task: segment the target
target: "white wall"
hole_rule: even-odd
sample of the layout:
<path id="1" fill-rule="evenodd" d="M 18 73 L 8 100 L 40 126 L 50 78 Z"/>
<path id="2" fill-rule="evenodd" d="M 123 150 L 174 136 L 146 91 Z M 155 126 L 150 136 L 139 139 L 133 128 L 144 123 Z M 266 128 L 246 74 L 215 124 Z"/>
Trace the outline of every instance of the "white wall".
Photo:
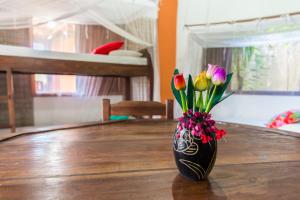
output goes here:
<path id="1" fill-rule="evenodd" d="M 243 123 L 253 125 L 263 126 L 274 116 L 287 110 L 296 109 L 300 110 L 300 96 L 289 96 L 249 95 L 233 95 L 212 109 L 212 114 L 215 120 L 230 122 Z"/>
<path id="2" fill-rule="evenodd" d="M 102 99 L 107 98 L 111 99 L 111 102 L 114 103 L 122 100 L 122 96 L 111 96 L 107 97 L 104 96 L 100 97 L 34 97 L 34 126 L 43 126 L 56 125 L 78 123 L 91 122 L 98 121 L 102 119 Z"/>

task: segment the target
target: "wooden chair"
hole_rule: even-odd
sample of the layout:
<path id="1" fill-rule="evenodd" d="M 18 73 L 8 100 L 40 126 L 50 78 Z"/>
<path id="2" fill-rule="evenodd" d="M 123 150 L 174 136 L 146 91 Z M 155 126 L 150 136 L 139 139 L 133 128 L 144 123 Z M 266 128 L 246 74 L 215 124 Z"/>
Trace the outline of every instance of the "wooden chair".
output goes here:
<path id="1" fill-rule="evenodd" d="M 167 119 L 173 119 L 173 100 L 166 100 L 166 104 L 160 103 L 161 102 L 147 101 L 124 101 L 114 104 L 110 104 L 110 100 L 108 99 L 103 99 L 103 121 L 109 121 L 111 115 L 120 115 L 133 116 L 137 118 L 142 118 L 145 116 L 150 116 L 151 119 L 153 115 L 160 115 Z"/>

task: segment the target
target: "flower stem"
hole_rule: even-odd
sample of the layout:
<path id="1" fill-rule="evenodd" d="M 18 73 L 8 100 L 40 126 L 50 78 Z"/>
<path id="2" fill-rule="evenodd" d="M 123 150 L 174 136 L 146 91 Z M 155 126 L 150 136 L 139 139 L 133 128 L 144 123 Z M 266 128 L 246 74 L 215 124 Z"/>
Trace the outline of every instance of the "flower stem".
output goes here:
<path id="1" fill-rule="evenodd" d="M 209 98 L 210 94 L 209 96 L 210 90 L 210 85 L 209 83 L 208 88 L 206 92 L 206 98 L 205 102 L 204 109 L 206 109 L 208 104 Z"/>
<path id="2" fill-rule="evenodd" d="M 180 94 L 181 98 L 182 109 L 184 113 L 187 112 L 187 104 L 185 95 L 183 90 L 180 90 Z"/>
<path id="3" fill-rule="evenodd" d="M 184 92 L 186 106 L 186 111 L 188 111 L 188 104 L 187 97 Z"/>
<path id="4" fill-rule="evenodd" d="M 196 110 L 196 93 L 194 89 L 193 94 L 193 112 L 197 111 Z"/>
<path id="5" fill-rule="evenodd" d="M 203 107 L 203 95 L 202 91 L 201 91 L 198 97 L 197 104 L 197 108 L 198 106 L 200 113 L 202 111 Z"/>
<path id="6" fill-rule="evenodd" d="M 213 92 L 206 107 L 205 112 L 208 113 L 210 111 L 212 102 L 216 92 L 217 87 L 215 84 L 213 91 Z"/>

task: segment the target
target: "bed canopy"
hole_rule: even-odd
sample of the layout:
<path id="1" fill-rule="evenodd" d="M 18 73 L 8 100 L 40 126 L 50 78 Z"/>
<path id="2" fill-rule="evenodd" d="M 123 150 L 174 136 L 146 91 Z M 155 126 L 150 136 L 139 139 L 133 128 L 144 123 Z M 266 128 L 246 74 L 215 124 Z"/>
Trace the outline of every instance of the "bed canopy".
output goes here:
<path id="1" fill-rule="evenodd" d="M 16 126 L 49 125 L 83 122 L 96 121 L 101 119 L 101 111 L 99 97 L 112 96 L 114 102 L 121 100 L 125 89 L 129 88 L 132 100 L 149 100 L 153 96 L 153 100 L 159 100 L 159 77 L 157 57 L 157 34 L 158 0 L 63 0 L 45 0 L 41 1 L 31 0 L 20 1 L 16 0 L 0 0 L 0 55 L 6 65 L 14 61 L 14 57 L 22 57 L 12 70 L 17 72 L 38 73 L 76 74 L 76 96 L 68 95 L 62 98 L 60 91 L 56 93 L 57 99 L 50 96 L 44 97 L 32 95 L 31 87 L 32 77 L 26 74 L 18 74 L 14 77 L 16 118 Z M 87 55 L 95 48 L 108 42 L 124 40 L 124 50 L 143 51 L 143 55 L 149 54 L 149 58 L 142 57 L 138 58 L 104 55 Z M 4 104 L 0 104 L 1 109 L 5 110 L 0 114 L 0 128 L 8 123 L 7 114 L 9 112 Z M 6 94 L 5 75 L 0 73 L 0 86 L 0 97 Z M 44 82 L 50 78 L 43 75 L 33 78 L 37 82 Z M 67 84 L 70 79 L 68 77 L 63 79 L 50 76 L 51 80 L 56 80 Z M 151 73 L 144 67 L 152 65 Z M 103 62 L 97 70 L 97 62 Z M 5 45 L 23 46 L 21 47 L 11 47 Z M 65 66 L 67 70 L 61 68 L 60 66 Z M 154 85 L 153 92 L 150 85 Z M 131 80 L 129 86 L 127 79 Z M 153 80 L 149 82 L 151 75 Z M 121 78 L 116 77 L 119 73 Z M 148 53 L 144 54 L 146 48 Z M 135 75 L 148 77 L 138 77 Z M 34 49 L 27 49 L 23 47 Z"/>

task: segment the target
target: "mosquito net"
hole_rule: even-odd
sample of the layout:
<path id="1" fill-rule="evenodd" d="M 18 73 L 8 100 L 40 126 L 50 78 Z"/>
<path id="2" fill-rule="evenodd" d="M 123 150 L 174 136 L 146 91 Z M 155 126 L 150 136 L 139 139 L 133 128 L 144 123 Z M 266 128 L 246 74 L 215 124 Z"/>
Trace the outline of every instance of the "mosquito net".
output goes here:
<path id="1" fill-rule="evenodd" d="M 156 28 L 158 11 L 158 0 L 63 0 L 46 0 L 42 1 L 30 0 L 19 1 L 15 0 L 0 0 L 0 44 L 29 47 L 38 50 L 42 50 L 75 53 L 89 53 L 95 48 L 108 42 L 117 41 L 124 41 L 123 49 L 138 51 L 146 48 L 150 52 L 154 73 L 154 100 L 159 100 L 159 80 L 157 56 L 157 32 Z M 43 126 L 98 121 L 102 118 L 101 98 L 109 98 L 114 102 L 122 100 L 125 86 L 123 78 L 109 77 L 71 76 L 40 74 L 31 75 L 24 74 L 16 74 L 14 78 L 16 121 L 18 127 L 31 126 Z M 145 77 L 137 77 L 131 79 L 131 99 L 138 100 L 149 100 L 148 81 Z M 2 103 L 0 107 L 0 127 L 4 128 L 8 126 L 8 114 L 7 105 Z M 6 95 L 6 83 L 5 74 L 0 74 L 0 95 Z"/>
<path id="2" fill-rule="evenodd" d="M 217 64 L 227 68 L 228 71 L 235 72 L 229 89 L 237 93 L 266 94 L 275 94 L 280 95 L 285 94 L 294 95 L 299 94 L 300 88 L 299 50 L 300 40 L 300 15 L 295 13 L 278 16 L 267 17 L 262 19 L 246 19 L 239 22 L 230 21 L 222 23 L 210 24 L 201 24 L 187 25 L 183 24 L 179 33 L 180 35 L 179 45 L 181 48 L 177 50 L 177 67 L 186 74 L 190 73 L 195 77 L 201 70 L 206 69 L 208 63 Z M 178 115 L 180 109 L 176 109 Z"/>

